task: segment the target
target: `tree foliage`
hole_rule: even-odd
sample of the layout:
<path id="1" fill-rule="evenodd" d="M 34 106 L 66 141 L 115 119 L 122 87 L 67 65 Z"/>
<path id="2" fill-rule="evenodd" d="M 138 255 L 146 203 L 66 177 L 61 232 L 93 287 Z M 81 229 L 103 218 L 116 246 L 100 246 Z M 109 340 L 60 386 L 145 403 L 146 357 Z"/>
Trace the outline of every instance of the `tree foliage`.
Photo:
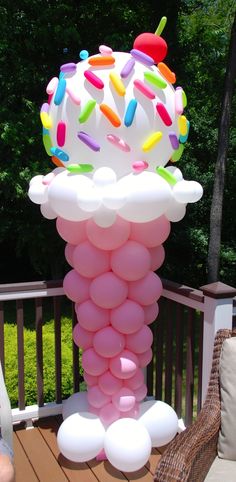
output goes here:
<path id="1" fill-rule="evenodd" d="M 209 212 L 213 186 L 214 168 L 217 152 L 217 134 L 230 29 L 235 9 L 234 0 L 177 0 L 160 1 L 86 0 L 78 2 L 74 0 L 20 0 L 13 2 L 7 0 L 0 4 L 1 37 L 0 46 L 0 76 L 1 94 L 0 112 L 1 160 L 0 179 L 1 213 L 0 234 L 2 265 L 1 282 L 20 281 L 37 277 L 60 276 L 66 268 L 63 262 L 63 244 L 56 234 L 54 222 L 43 219 L 38 208 L 27 199 L 28 182 L 33 175 L 49 172 L 53 166 L 44 151 L 41 140 L 41 124 L 39 120 L 40 105 L 45 101 L 45 87 L 52 76 L 56 75 L 62 63 L 79 60 L 79 51 L 86 48 L 90 53 L 97 52 L 100 43 L 111 45 L 114 50 L 130 50 L 134 39 L 140 32 L 149 31 L 154 32 L 162 15 L 167 15 L 168 22 L 162 37 L 167 39 L 169 46 L 167 62 L 177 74 L 178 84 L 183 86 L 188 98 L 187 114 L 191 124 L 189 142 L 179 165 L 186 179 L 196 179 L 204 185 L 204 196 L 201 202 L 189 206 L 186 217 L 179 223 L 172 225 L 172 233 L 166 245 L 167 255 L 163 275 L 177 281 L 181 281 L 195 286 L 206 282 L 206 265 L 209 228 Z M 235 272 L 231 266 L 236 263 L 235 222 L 232 215 L 235 203 L 236 160 L 234 155 L 236 142 L 235 119 L 235 108 L 233 111 L 226 179 L 222 242 L 221 271 L 221 281 L 236 284 Z M 20 273 L 16 273 L 17 257 L 23 261 L 19 264 Z"/>

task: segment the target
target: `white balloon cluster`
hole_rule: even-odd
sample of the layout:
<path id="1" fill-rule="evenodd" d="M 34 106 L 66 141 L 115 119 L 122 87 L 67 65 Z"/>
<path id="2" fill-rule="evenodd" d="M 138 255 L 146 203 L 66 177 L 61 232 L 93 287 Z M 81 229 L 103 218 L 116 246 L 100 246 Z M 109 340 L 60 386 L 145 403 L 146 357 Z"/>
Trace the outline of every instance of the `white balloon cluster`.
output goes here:
<path id="1" fill-rule="evenodd" d="M 130 472 L 135 471 L 144 466 L 149 459 L 152 447 L 160 447 L 170 442 L 176 434 L 178 430 L 178 419 L 176 413 L 170 406 L 163 402 L 159 401 L 146 401 L 141 404 L 138 419 L 128 418 L 121 418 L 113 423 L 106 429 L 100 420 L 96 415 L 89 413 L 89 406 L 87 400 L 87 392 L 82 393 L 77 393 L 73 395 L 63 403 L 63 415 L 64 421 L 60 427 L 57 438 L 59 447 L 62 454 L 69 459 L 75 462 L 82 462 L 87 461 L 95 457 L 104 449 L 105 455 L 112 465 L 120 470 Z"/>
<path id="2" fill-rule="evenodd" d="M 147 171 L 138 174 L 132 173 L 117 180 L 115 172 L 110 167 L 104 167 L 97 169 L 92 177 L 69 173 L 65 168 L 56 168 L 50 175 L 34 177 L 31 181 L 29 191 L 29 197 L 35 204 L 41 204 L 41 210 L 44 217 L 52 219 L 58 216 L 71 221 L 81 221 L 92 217 L 97 224 L 105 228 L 113 224 L 117 214 L 128 221 L 135 222 L 146 222 L 151 221 L 164 214 L 171 222 L 179 221 L 185 214 L 187 203 L 195 202 L 201 198 L 203 190 L 200 184 L 194 181 L 185 181 L 179 169 L 172 166 L 165 169 L 176 178 L 176 183 L 173 187 L 164 179 L 156 173 Z"/>

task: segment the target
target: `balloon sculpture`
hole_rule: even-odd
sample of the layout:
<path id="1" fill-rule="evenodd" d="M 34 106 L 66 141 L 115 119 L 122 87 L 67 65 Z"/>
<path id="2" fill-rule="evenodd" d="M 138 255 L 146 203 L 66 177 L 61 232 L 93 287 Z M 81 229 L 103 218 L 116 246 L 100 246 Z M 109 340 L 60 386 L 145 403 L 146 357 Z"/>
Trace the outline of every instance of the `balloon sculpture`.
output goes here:
<path id="1" fill-rule="evenodd" d="M 184 180 L 181 172 L 174 164 L 182 156 L 190 125 L 183 112 L 187 102 L 182 86 L 174 89 L 175 75 L 163 61 L 167 52 L 166 42 L 160 36 L 165 21 L 163 17 L 155 34 L 145 33 L 138 36 L 130 53 L 115 52 L 104 44 L 99 47 L 100 54 L 90 56 L 86 50 L 80 51 L 80 63 L 68 63 L 61 66 L 59 78 L 53 77 L 47 87 L 48 101 L 42 105 L 40 114 L 43 127 L 43 143 L 56 168 L 48 174 L 34 177 L 30 182 L 29 196 L 32 201 L 40 205 L 43 216 L 49 219 L 57 218 L 56 224 L 59 235 L 66 241 L 65 256 L 72 269 L 64 278 L 64 290 L 69 299 L 74 300 L 78 321 L 73 332 L 74 342 L 83 350 L 82 363 L 88 392 L 74 394 L 63 405 L 64 420 L 58 432 L 58 443 L 61 451 L 68 459 L 79 462 L 104 455 L 118 470 L 135 471 L 147 463 L 152 447 L 167 444 L 178 431 L 178 418 L 173 409 L 162 401 L 143 401 L 147 393 L 143 371 L 152 358 L 152 332 L 149 326 L 158 316 L 157 301 L 162 293 L 161 279 L 154 273 L 164 261 L 164 249 L 162 245 L 170 233 L 170 223 L 182 219 L 186 210 L 186 204 L 198 201 L 202 195 L 202 187 L 197 182 Z"/>

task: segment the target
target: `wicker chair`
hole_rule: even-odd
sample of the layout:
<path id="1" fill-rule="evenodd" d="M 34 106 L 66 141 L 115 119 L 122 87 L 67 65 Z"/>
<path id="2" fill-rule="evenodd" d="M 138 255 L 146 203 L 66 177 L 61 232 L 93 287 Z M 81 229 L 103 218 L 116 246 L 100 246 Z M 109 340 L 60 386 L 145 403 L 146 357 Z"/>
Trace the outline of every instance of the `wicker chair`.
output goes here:
<path id="1" fill-rule="evenodd" d="M 217 445 L 221 419 L 220 402 L 219 371 L 219 364 L 222 345 L 225 339 L 236 335 L 236 330 L 225 330 L 218 330 L 215 340 L 213 355 L 213 360 L 210 380 L 206 399 L 202 409 L 199 414 L 197 420 L 183 432 L 180 434 L 171 442 L 161 458 L 156 470 L 154 478 L 154 482 L 173 482 L 177 481 L 200 482 L 204 480 L 217 454 Z"/>

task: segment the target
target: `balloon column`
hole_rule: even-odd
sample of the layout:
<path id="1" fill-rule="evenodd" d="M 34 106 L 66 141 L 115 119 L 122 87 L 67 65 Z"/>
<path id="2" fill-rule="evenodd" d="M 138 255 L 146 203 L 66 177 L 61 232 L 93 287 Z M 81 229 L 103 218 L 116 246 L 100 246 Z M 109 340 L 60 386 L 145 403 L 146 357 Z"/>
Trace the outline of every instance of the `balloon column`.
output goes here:
<path id="1" fill-rule="evenodd" d="M 74 301 L 78 320 L 73 332 L 74 341 L 83 350 L 82 363 L 88 392 L 75 394 L 64 403 L 63 413 L 64 419 L 58 434 L 58 442 L 61 452 L 72 461 L 86 461 L 102 453 L 118 470 L 135 471 L 148 461 L 152 446 L 166 445 L 175 435 L 178 428 L 178 419 L 173 409 L 163 402 L 143 401 L 147 393 L 143 371 L 152 358 L 152 332 L 149 326 L 158 316 L 158 301 L 162 291 L 161 279 L 154 273 L 164 261 L 163 243 L 170 233 L 170 221 L 179 221 L 184 216 L 187 202 L 195 202 L 202 197 L 202 188 L 197 182 L 184 180 L 181 172 L 175 165 L 182 155 L 190 126 L 183 112 L 187 99 L 181 86 L 174 89 L 175 75 L 163 61 L 167 52 L 167 44 L 160 35 L 166 21 L 163 17 L 155 34 L 145 33 L 138 36 L 130 53 L 115 52 L 104 44 L 99 47 L 99 54 L 90 56 L 86 50 L 80 52 L 81 62 L 61 65 L 59 78 L 53 77 L 47 87 L 48 101 L 42 105 L 40 114 L 43 127 L 43 144 L 56 167 L 50 174 L 35 177 L 30 181 L 29 198 L 41 207 L 41 213 L 48 219 L 55 219 L 59 235 L 66 241 L 65 256 L 72 269 L 64 278 L 65 294 Z"/>

